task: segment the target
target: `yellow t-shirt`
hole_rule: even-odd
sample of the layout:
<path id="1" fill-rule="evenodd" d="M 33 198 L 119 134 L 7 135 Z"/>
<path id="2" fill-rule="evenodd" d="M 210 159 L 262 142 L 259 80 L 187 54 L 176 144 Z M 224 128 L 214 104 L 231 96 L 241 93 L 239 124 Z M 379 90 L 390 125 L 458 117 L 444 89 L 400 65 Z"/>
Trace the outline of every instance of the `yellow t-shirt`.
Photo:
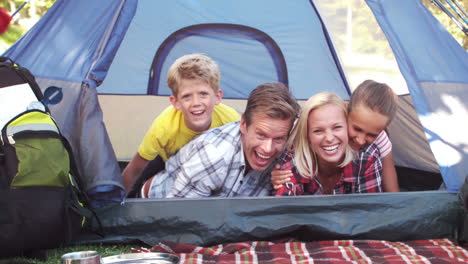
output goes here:
<path id="1" fill-rule="evenodd" d="M 160 155 L 163 159 L 165 161 L 196 136 L 203 132 L 196 132 L 189 129 L 185 123 L 184 117 L 181 111 L 176 110 L 173 106 L 169 106 L 154 120 L 149 130 L 148 130 L 139 147 L 138 152 L 141 157 L 147 160 L 153 160 L 156 156 Z M 214 109 L 212 115 L 212 120 L 210 128 L 218 127 L 228 123 L 236 121 L 240 119 L 240 115 L 235 109 L 223 104 L 214 105 Z"/>

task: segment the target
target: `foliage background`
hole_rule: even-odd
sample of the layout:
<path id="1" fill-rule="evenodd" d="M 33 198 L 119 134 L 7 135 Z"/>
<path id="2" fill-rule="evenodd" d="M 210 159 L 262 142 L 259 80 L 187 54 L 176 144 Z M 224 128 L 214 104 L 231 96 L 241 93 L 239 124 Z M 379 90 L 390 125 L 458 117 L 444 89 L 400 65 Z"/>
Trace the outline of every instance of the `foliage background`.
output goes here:
<path id="1" fill-rule="evenodd" d="M 53 4 L 56 0 L 30 0 L 13 18 L 8 29 L 4 34 L 0 35 L 0 53 L 2 53 L 26 32 L 38 21 Z M 10 15 L 14 13 L 22 4 L 26 2 L 25 0 L 0 0 L 0 7 L 6 10 Z"/>
<path id="2" fill-rule="evenodd" d="M 467 51 L 468 49 L 468 36 L 462 32 L 458 26 L 441 10 L 437 7 L 432 4 L 430 0 L 420 0 L 448 30 Z M 461 7 L 468 13 L 468 0 L 455 0 L 459 5 Z M 451 7 L 444 0 L 440 0 L 448 10 Z M 468 24 L 464 23 L 465 27 L 468 28 Z"/>

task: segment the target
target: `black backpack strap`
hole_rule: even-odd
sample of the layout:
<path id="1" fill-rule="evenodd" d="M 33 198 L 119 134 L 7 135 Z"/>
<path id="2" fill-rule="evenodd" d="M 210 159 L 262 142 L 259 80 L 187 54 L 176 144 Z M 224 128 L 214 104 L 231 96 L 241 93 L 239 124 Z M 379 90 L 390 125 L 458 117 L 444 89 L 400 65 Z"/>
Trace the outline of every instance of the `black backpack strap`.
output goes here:
<path id="1" fill-rule="evenodd" d="M 4 62 L 9 63 L 13 65 L 16 63 L 12 60 L 12 59 L 8 57 L 0 56 L 0 63 L 6 63 Z"/>
<path id="2" fill-rule="evenodd" d="M 20 78 L 26 83 L 28 83 L 31 87 L 38 100 L 41 101 L 43 98 L 43 94 L 39 86 L 36 81 L 34 76 L 28 69 L 21 66 L 8 57 L 0 57 L 0 67 L 7 67 L 15 71 Z"/>
<path id="3" fill-rule="evenodd" d="M 72 186 L 72 193 L 71 191 L 72 196 L 69 200 L 68 208 L 72 209 L 75 213 L 84 217 L 89 221 L 85 221 L 86 225 L 85 228 L 89 228 L 90 230 L 91 231 L 102 237 L 104 237 L 104 233 L 102 225 L 100 219 L 96 213 L 90 206 L 86 206 L 86 207 L 81 205 L 77 202 L 79 198 L 78 197 L 76 189 Z M 95 219 L 97 226 L 93 226 L 93 222 Z M 70 221 L 67 222 L 71 223 Z"/>

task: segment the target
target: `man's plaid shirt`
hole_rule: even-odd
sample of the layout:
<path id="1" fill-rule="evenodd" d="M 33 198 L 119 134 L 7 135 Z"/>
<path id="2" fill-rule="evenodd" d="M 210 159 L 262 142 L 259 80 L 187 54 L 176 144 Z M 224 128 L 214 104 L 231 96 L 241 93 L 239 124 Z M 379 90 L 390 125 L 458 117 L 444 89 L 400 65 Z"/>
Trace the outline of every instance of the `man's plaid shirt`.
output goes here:
<path id="1" fill-rule="evenodd" d="M 343 168 L 341 178 L 334 187 L 333 194 L 369 193 L 382 192 L 382 164 L 380 158 L 380 153 L 378 147 L 373 143 L 357 152 L 358 157 Z M 281 188 L 276 191 L 277 196 L 312 195 L 323 195 L 324 191 L 317 177 L 309 178 L 302 177 L 298 172 L 294 162 L 294 154 L 290 152 L 286 152 L 282 154 L 279 163 L 283 170 L 292 170 L 294 176 L 292 177 L 290 182 L 285 183 Z"/>
<path id="2" fill-rule="evenodd" d="M 198 136 L 188 143 L 182 148 L 166 162 L 166 170 L 156 174 L 151 183 L 148 198 L 193 197 L 198 197 L 219 196 L 223 197 L 246 196 L 266 196 L 270 194 L 272 189 L 270 181 L 270 174 L 257 171 L 251 171 L 244 176 L 246 165 L 242 145 L 239 120 L 220 127 L 214 128 Z"/>

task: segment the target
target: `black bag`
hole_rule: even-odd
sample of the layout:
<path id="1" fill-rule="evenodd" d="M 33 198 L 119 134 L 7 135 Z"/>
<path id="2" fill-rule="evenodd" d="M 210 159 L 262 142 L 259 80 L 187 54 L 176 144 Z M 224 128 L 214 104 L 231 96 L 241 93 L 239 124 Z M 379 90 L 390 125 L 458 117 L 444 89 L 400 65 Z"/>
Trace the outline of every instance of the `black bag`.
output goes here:
<path id="1" fill-rule="evenodd" d="M 82 229 L 86 219 L 93 217 L 85 193 L 81 191 L 81 182 L 70 145 L 62 134 L 49 112 L 47 107 L 42 103 L 44 97 L 32 74 L 26 69 L 17 65 L 10 58 L 0 57 L 0 101 L 0 127 L 1 131 L 0 142 L 0 256 L 9 256 L 22 255 L 29 251 L 59 247 L 68 243 Z"/>

